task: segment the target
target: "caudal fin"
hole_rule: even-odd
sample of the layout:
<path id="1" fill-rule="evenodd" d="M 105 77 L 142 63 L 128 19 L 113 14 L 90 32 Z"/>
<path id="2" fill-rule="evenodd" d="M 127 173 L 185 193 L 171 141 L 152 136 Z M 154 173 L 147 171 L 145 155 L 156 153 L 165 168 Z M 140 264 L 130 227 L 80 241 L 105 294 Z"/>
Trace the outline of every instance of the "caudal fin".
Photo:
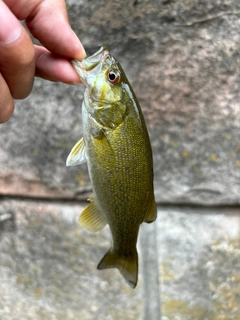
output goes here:
<path id="1" fill-rule="evenodd" d="M 100 271 L 101 269 L 114 268 L 118 268 L 122 275 L 130 286 L 133 288 L 135 288 L 137 284 L 138 278 L 138 255 L 136 249 L 133 255 L 129 256 L 120 256 L 115 253 L 110 249 L 105 255 L 99 263 L 97 267 Z"/>

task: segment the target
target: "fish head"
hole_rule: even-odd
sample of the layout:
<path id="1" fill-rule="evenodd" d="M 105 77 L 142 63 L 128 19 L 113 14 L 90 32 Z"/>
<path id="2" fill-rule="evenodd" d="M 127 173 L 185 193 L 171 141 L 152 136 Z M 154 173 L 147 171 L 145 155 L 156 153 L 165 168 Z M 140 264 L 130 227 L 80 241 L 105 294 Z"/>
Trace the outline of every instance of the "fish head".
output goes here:
<path id="1" fill-rule="evenodd" d="M 100 106 L 113 104 L 121 101 L 123 92 L 122 87 L 123 80 L 125 76 L 123 71 L 120 65 L 116 59 L 110 55 L 109 50 L 105 47 L 101 47 L 96 53 L 82 61 L 73 60 L 72 65 L 79 75 L 81 80 L 86 86 L 89 98 Z"/>

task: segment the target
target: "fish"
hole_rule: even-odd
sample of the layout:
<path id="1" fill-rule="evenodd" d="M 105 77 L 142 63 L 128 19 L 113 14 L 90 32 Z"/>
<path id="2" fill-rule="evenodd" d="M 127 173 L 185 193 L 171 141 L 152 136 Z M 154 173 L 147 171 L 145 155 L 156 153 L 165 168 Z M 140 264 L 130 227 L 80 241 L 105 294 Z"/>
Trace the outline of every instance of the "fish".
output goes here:
<path id="1" fill-rule="evenodd" d="M 83 136 L 72 149 L 66 161 L 67 166 L 80 165 L 86 161 L 94 195 L 88 199 L 89 203 L 79 217 L 79 223 L 82 228 L 92 232 L 97 232 L 108 224 L 111 232 L 112 244 L 110 248 L 98 264 L 97 269 L 117 268 L 130 286 L 135 289 L 138 279 L 138 255 L 136 247 L 140 224 L 144 222 L 151 223 L 157 218 L 157 209 L 154 195 L 153 178 L 153 164 L 152 151 L 149 136 L 141 108 L 134 92 L 120 64 L 110 53 L 106 47 L 101 47 L 96 53 L 82 61 L 72 60 L 72 64 L 82 82 L 86 87 L 82 104 L 82 116 Z"/>

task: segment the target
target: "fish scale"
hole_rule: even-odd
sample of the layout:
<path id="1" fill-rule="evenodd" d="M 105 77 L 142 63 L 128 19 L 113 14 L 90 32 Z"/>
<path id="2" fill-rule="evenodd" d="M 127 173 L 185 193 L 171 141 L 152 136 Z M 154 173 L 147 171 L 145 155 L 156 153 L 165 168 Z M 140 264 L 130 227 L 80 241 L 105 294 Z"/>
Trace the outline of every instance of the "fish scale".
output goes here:
<path id="1" fill-rule="evenodd" d="M 108 223 L 110 228 L 112 237 L 112 246 L 98 264 L 98 269 L 113 268 L 118 268 L 130 286 L 134 288 L 137 284 L 138 272 L 138 256 L 136 248 L 139 226 L 144 221 L 149 223 L 155 220 L 157 215 L 153 187 L 153 170 L 151 146 L 145 122 L 139 104 L 122 68 L 116 59 L 112 57 L 108 50 L 102 47 L 97 53 L 81 62 L 74 60 L 73 65 L 86 87 L 82 108 L 83 130 L 83 137 L 74 147 L 67 158 L 67 165 L 76 165 L 87 161 L 88 169 L 93 189 L 93 196 L 89 198 L 90 203 L 80 215 L 79 222 L 82 227 L 90 231 L 95 232 L 103 228 Z"/>

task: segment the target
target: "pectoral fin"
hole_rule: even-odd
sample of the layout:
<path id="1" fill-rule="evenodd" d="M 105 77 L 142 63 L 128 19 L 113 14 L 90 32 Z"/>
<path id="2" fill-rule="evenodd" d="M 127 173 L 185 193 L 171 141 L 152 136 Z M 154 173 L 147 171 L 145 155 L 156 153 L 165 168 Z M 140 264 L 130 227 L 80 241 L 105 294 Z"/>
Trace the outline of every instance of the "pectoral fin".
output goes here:
<path id="1" fill-rule="evenodd" d="M 96 232 L 100 230 L 105 227 L 107 223 L 97 205 L 95 202 L 93 196 L 88 199 L 91 201 L 81 214 L 78 221 L 81 227 L 87 230 L 92 232 Z"/>
<path id="2" fill-rule="evenodd" d="M 156 220 L 157 216 L 157 209 L 154 197 L 153 198 L 153 199 L 151 203 L 151 206 L 150 206 L 148 211 L 146 215 L 145 214 L 144 222 L 150 223 Z"/>
<path id="3" fill-rule="evenodd" d="M 72 149 L 66 161 L 66 166 L 72 166 L 79 165 L 85 162 L 86 162 L 86 151 L 85 142 L 83 138 L 81 138 L 75 145 Z"/>

